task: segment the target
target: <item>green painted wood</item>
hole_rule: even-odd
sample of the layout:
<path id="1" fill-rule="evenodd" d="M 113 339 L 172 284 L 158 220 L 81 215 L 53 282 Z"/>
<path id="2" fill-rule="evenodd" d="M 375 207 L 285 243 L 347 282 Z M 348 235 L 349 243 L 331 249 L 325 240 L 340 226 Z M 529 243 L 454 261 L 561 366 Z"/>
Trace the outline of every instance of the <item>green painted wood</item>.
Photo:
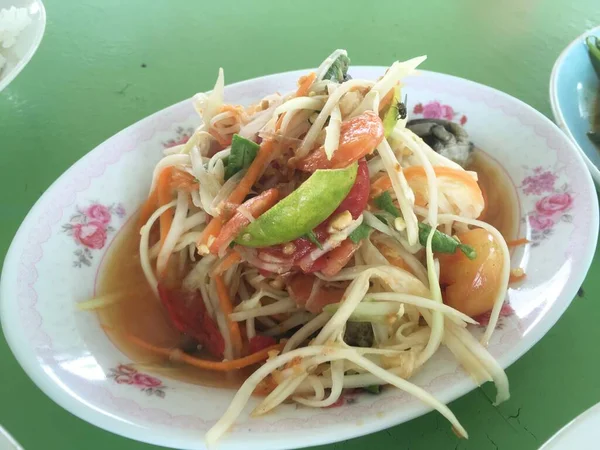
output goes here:
<path id="1" fill-rule="evenodd" d="M 462 0 L 380 1 L 376 2 L 239 0 L 226 8 L 219 2 L 172 0 L 78 0 L 45 0 L 48 16 L 47 32 L 37 54 L 17 79 L 0 94 L 0 259 L 4 257 L 13 236 L 26 213 L 52 181 L 79 158 L 114 133 L 149 114 L 212 86 L 219 66 L 225 67 L 227 83 L 271 73 L 314 66 L 335 47 L 347 48 L 354 64 L 387 65 L 393 60 L 423 54 L 430 56 L 423 68 L 468 78 L 510 93 L 549 116 L 548 81 L 553 62 L 565 45 L 586 29 L 600 23 L 600 11 L 595 0 L 509 0 L 501 1 Z M 382 432 L 318 449 L 392 448 L 396 450 L 445 449 L 535 449 L 573 417 L 600 400 L 600 384 L 596 381 L 600 363 L 591 346 L 600 341 L 600 329 L 597 325 L 600 260 L 598 252 L 581 294 L 546 337 L 508 370 L 512 394 L 511 400 L 497 408 L 491 405 L 493 386 L 485 386 L 450 404 L 470 433 L 470 441 L 458 441 L 439 414 L 430 414 Z M 2 338 L 0 345 L 2 372 L 0 387 L 0 421 L 26 449 L 148 450 L 156 447 L 132 441 L 100 430 L 62 410 L 33 385 L 17 363 Z"/>

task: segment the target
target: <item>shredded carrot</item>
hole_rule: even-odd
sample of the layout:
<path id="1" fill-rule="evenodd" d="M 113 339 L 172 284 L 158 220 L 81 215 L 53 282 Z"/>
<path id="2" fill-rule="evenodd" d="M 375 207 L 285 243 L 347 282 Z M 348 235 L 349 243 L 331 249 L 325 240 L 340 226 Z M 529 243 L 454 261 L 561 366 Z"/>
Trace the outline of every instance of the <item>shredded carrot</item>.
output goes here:
<path id="1" fill-rule="evenodd" d="M 509 247 L 515 247 L 527 244 L 531 242 L 527 239 L 525 238 L 520 238 L 515 240 L 509 241 L 506 242 Z"/>
<path id="2" fill-rule="evenodd" d="M 298 88 L 295 95 L 297 97 L 302 97 L 307 95 L 311 86 L 316 78 L 316 72 L 312 72 L 305 76 L 300 77 L 298 81 Z"/>
<path id="3" fill-rule="evenodd" d="M 156 187 L 159 207 L 167 204 L 172 201 L 171 177 L 173 172 L 173 167 L 167 167 L 161 171 L 158 178 Z M 160 215 L 160 236 L 161 246 L 162 246 L 171 227 L 174 213 L 171 208 Z"/>
<path id="4" fill-rule="evenodd" d="M 274 148 L 274 140 L 265 140 L 262 143 L 256 157 L 249 167 L 245 174 L 228 198 L 228 203 L 241 204 L 250 191 L 254 184 L 262 174 L 266 167 L 268 161 Z"/>
<path id="5" fill-rule="evenodd" d="M 391 181 L 388 175 L 382 175 L 373 182 L 372 181 L 370 189 L 372 198 L 376 197 L 383 192 L 391 189 L 392 187 Z"/>
<path id="6" fill-rule="evenodd" d="M 384 97 L 380 102 L 379 107 L 379 112 L 380 112 L 388 106 L 391 102 L 394 96 L 395 90 L 396 89 L 391 89 Z"/>
<path id="7" fill-rule="evenodd" d="M 155 187 L 144 204 L 141 209 L 140 214 L 138 221 L 139 227 L 140 228 L 147 223 L 151 216 L 157 208 L 158 202 L 158 193 L 156 187 Z"/>
<path id="8" fill-rule="evenodd" d="M 256 364 L 264 360 L 268 359 L 270 351 L 277 350 L 281 350 L 283 344 L 277 344 L 254 353 L 245 357 L 222 362 L 206 360 L 194 357 L 183 352 L 177 352 L 176 354 L 174 349 L 160 347 L 150 344 L 135 336 L 126 334 L 126 339 L 139 346 L 155 353 L 168 357 L 176 357 L 176 359 L 190 365 L 201 369 L 217 371 L 230 371 L 239 369 Z"/>
<path id="9" fill-rule="evenodd" d="M 238 323 L 231 320 L 229 316 L 233 311 L 233 307 L 229 293 L 222 276 L 217 274 L 214 278 L 215 279 L 217 292 L 219 299 L 220 308 L 226 319 L 231 338 L 234 354 L 235 355 L 241 355 L 243 347 L 241 336 Z"/>
<path id="10" fill-rule="evenodd" d="M 171 185 L 172 189 L 182 190 L 188 192 L 197 191 L 199 187 L 199 184 L 195 177 L 189 173 L 178 169 L 174 169 L 172 173 L 171 180 Z"/>
<path id="11" fill-rule="evenodd" d="M 230 252 L 227 256 L 218 263 L 211 273 L 211 276 L 221 275 L 235 264 L 241 260 L 241 256 L 238 252 L 234 250 L 234 251 Z"/>
<path id="12" fill-rule="evenodd" d="M 249 167 L 245 174 L 236 187 L 225 202 L 227 204 L 240 205 L 248 194 L 254 184 L 262 174 L 265 169 L 274 147 L 274 141 L 265 139 L 262 143 L 256 157 Z M 198 246 L 207 245 L 211 235 L 216 238 L 217 237 L 224 223 L 224 218 L 214 217 L 209 223 L 205 229 L 198 243 Z"/>
<path id="13" fill-rule="evenodd" d="M 219 233 L 221 229 L 223 224 L 223 220 L 219 217 L 213 217 L 208 224 L 204 230 L 198 242 L 198 246 L 204 245 L 208 246 L 208 242 L 211 236 L 215 238 Z"/>

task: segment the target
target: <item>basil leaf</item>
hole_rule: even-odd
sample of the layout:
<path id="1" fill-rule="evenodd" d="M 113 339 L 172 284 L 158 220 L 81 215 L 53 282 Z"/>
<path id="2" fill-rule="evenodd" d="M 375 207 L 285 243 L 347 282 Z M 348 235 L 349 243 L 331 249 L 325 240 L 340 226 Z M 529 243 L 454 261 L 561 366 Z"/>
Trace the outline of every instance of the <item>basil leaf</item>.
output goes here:
<path id="1" fill-rule="evenodd" d="M 308 240 L 314 244 L 321 250 L 323 249 L 323 247 L 321 243 L 319 241 L 316 235 L 313 230 L 312 230 L 305 234 L 305 236 Z"/>
<path id="2" fill-rule="evenodd" d="M 330 80 L 335 81 L 339 83 L 343 82 L 345 78 L 350 64 L 350 60 L 347 56 L 342 54 L 334 61 L 327 71 L 323 77 L 323 80 Z"/>
<path id="3" fill-rule="evenodd" d="M 476 251 L 471 247 L 467 245 L 459 243 L 457 240 L 448 235 L 437 230 L 435 230 L 432 240 L 432 251 L 439 253 L 447 253 L 454 254 L 458 248 L 471 260 L 475 259 L 477 255 Z M 431 226 L 423 223 L 419 223 L 419 240 L 422 246 L 426 246 L 428 237 L 432 228 Z"/>
<path id="4" fill-rule="evenodd" d="M 350 233 L 348 237 L 352 242 L 356 244 L 358 243 L 363 239 L 365 239 L 369 237 L 371 231 L 371 227 L 365 223 L 361 223 L 355 230 Z"/>
<path id="5" fill-rule="evenodd" d="M 257 143 L 244 138 L 236 134 L 234 134 L 232 139 L 231 152 L 228 159 L 224 177 L 227 180 L 240 171 L 249 167 L 252 162 L 255 158 L 260 147 Z"/>

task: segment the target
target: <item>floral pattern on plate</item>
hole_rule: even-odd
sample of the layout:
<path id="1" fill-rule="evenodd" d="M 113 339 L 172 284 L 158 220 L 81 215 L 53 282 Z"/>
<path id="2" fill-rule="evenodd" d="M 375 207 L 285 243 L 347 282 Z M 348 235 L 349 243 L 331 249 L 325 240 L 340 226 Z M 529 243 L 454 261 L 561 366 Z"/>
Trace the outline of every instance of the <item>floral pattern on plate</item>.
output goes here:
<path id="1" fill-rule="evenodd" d="M 176 135 L 175 137 L 164 142 L 162 144 L 164 148 L 168 148 L 183 144 L 187 142 L 194 132 L 194 128 L 190 127 L 185 128 L 181 127 L 177 127 L 176 131 Z"/>
<path id="2" fill-rule="evenodd" d="M 97 202 L 94 202 L 86 208 L 76 207 L 76 213 L 72 215 L 68 223 L 62 225 L 62 231 L 73 238 L 78 247 L 74 252 L 75 258 L 72 265 L 75 267 L 91 266 L 91 262 L 93 258 L 93 251 L 103 249 L 107 240 L 107 236 L 115 231 L 114 227 L 110 225 L 114 215 L 115 216 L 122 219 L 126 214 L 125 208 L 119 203 L 105 206 Z"/>
<path id="3" fill-rule="evenodd" d="M 531 239 L 531 246 L 536 247 L 553 234 L 555 228 L 559 223 L 564 222 L 571 223 L 574 217 L 570 213 L 574 200 L 573 194 L 568 183 L 564 183 L 558 187 L 556 187 L 558 176 L 555 172 L 539 167 L 532 169 L 532 174 L 527 176 L 523 181 L 519 187 L 525 195 L 538 198 L 533 209 L 526 213 L 522 220 L 524 222 L 528 222 L 532 230 Z"/>
<path id="4" fill-rule="evenodd" d="M 119 364 L 116 368 L 110 369 L 111 373 L 107 374 L 108 378 L 112 378 L 118 384 L 132 385 L 139 388 L 143 392 L 150 396 L 154 395 L 161 398 L 165 398 L 165 389 L 167 388 L 160 379 L 154 377 L 141 372 L 129 365 L 123 364 Z"/>
<path id="5" fill-rule="evenodd" d="M 424 118 L 431 119 L 443 119 L 452 121 L 456 121 L 463 125 L 467 124 L 467 116 L 456 112 L 452 106 L 445 104 L 443 104 L 436 100 L 424 104 L 422 103 L 417 103 L 413 109 L 413 114 L 420 115 Z M 458 121 L 454 119 L 458 117 Z"/>

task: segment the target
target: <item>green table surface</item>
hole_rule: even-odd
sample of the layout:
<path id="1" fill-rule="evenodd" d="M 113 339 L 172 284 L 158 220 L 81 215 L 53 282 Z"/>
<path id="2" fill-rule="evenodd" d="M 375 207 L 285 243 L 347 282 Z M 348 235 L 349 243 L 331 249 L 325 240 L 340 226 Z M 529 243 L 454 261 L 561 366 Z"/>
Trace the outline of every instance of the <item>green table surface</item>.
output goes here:
<path id="1" fill-rule="evenodd" d="M 548 83 L 552 64 L 562 49 L 577 35 L 600 22 L 598 0 L 524 0 L 316 1 L 251 1 L 215 2 L 184 0 L 45 0 L 48 22 L 42 45 L 26 69 L 0 95 L 0 262 L 27 211 L 51 183 L 74 162 L 110 136 L 151 113 L 212 87 L 218 67 L 224 67 L 228 83 L 272 73 L 315 66 L 335 48 L 347 48 L 354 64 L 380 65 L 422 54 L 430 56 L 423 68 L 461 76 L 499 89 L 523 100 L 550 117 Z M 593 348 L 600 340 L 598 296 L 600 292 L 600 257 L 598 252 L 579 295 L 553 329 L 528 353 L 508 369 L 512 398 L 497 408 L 491 405 L 493 386 L 485 385 L 449 405 L 471 434 L 468 441 L 458 441 L 443 418 L 436 412 L 375 434 L 318 448 L 333 449 L 393 448 L 397 450 L 438 449 L 536 449 L 558 429 L 600 399 L 600 360 Z M 1 380 L 0 387 L 0 422 L 27 449 L 101 449 L 146 450 L 157 448 L 103 431 L 66 412 L 44 395 L 29 379 L 13 357 L 4 340 L 0 339 Z"/>

